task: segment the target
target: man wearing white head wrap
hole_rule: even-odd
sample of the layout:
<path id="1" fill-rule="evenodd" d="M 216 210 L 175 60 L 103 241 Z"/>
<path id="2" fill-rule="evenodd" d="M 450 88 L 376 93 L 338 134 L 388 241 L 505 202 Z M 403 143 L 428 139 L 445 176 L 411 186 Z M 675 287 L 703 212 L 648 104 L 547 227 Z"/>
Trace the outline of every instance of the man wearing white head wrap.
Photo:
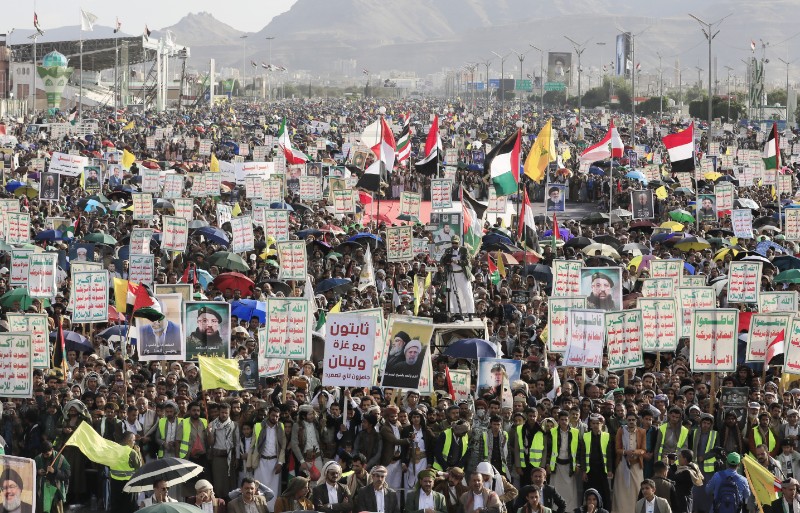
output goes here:
<path id="1" fill-rule="evenodd" d="M 321 483 L 314 487 L 312 494 L 312 499 L 315 511 L 326 513 L 338 513 L 353 510 L 353 504 L 349 492 L 346 487 L 342 485 L 338 482 L 341 477 L 342 470 L 340 465 L 334 461 L 330 461 L 323 466 L 322 471 Z"/>

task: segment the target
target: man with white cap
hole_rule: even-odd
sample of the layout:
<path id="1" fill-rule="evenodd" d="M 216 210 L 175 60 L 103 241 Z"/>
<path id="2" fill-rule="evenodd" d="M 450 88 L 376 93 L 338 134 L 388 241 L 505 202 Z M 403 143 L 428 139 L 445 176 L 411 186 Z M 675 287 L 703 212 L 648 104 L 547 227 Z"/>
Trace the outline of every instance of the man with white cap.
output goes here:
<path id="1" fill-rule="evenodd" d="M 772 513 L 798 513 L 800 510 L 800 502 L 798 499 L 798 487 L 800 484 L 795 478 L 788 478 L 781 483 L 782 496 L 772 502 L 771 507 Z"/>
<path id="2" fill-rule="evenodd" d="M 401 426 L 398 420 L 399 408 L 394 405 L 390 405 L 383 411 L 384 424 L 380 429 L 382 444 L 381 465 L 387 467 L 387 475 L 386 479 L 388 486 L 396 490 L 402 488 L 402 464 L 401 457 L 403 449 L 410 445 L 410 440 L 407 438 L 401 438 Z"/>
<path id="3" fill-rule="evenodd" d="M 274 491 L 276 495 L 280 495 L 281 474 L 285 459 L 286 438 L 283 423 L 279 422 L 280 409 L 274 406 L 269 409 L 266 420 L 258 423 L 254 426 L 253 437 L 254 443 L 250 449 L 259 455 L 259 463 L 253 472 L 254 477 Z M 275 498 L 267 502 L 271 512 L 274 508 Z"/>
<path id="4" fill-rule="evenodd" d="M 507 510 L 506 506 L 514 501 L 518 494 L 518 490 L 487 461 L 481 461 L 476 468 L 476 472 L 480 473 L 483 477 L 483 485 L 486 489 L 496 493 L 499 498 L 501 503 L 500 510 L 503 513 Z"/>
<path id="5" fill-rule="evenodd" d="M 370 472 L 372 483 L 358 490 L 356 501 L 356 511 L 365 511 L 381 513 L 399 513 L 400 511 L 397 499 L 397 493 L 386 484 L 387 469 L 377 464 Z"/>
<path id="6" fill-rule="evenodd" d="M 317 420 L 317 415 L 314 409 L 311 405 L 305 404 L 298 409 L 298 420 L 293 426 L 292 431 L 290 447 L 297 460 L 301 462 L 301 470 L 308 471 L 312 465 L 318 469 L 322 467 L 321 450 L 320 452 L 321 442 L 320 432 Z"/>
<path id="7" fill-rule="evenodd" d="M 340 465 L 334 461 L 330 461 L 322 467 L 322 476 L 320 484 L 313 488 L 312 495 L 312 500 L 315 511 L 328 513 L 352 511 L 353 507 L 353 503 L 347 488 L 338 482 L 341 477 L 342 469 Z"/>

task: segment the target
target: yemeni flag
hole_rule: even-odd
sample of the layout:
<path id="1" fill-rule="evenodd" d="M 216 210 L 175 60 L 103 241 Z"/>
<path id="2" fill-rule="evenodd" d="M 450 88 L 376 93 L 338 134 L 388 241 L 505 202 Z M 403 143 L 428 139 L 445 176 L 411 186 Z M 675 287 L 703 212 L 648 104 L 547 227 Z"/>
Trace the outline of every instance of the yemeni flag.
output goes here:
<path id="1" fill-rule="evenodd" d="M 520 148 L 521 130 L 518 129 L 516 133 L 512 133 L 497 146 L 490 151 L 485 160 L 484 167 L 484 176 L 490 184 L 494 185 L 497 197 L 510 195 L 516 193 L 518 189 L 520 161 Z"/>
<path id="2" fill-rule="evenodd" d="M 148 42 L 151 35 L 152 32 L 151 31 L 148 27 L 149 26 L 145 25 L 144 33 L 143 35 Z"/>
<path id="3" fill-rule="evenodd" d="M 609 130 L 602 140 L 586 149 L 580 156 L 580 161 L 585 162 L 593 162 L 615 158 L 623 157 L 624 145 L 612 120 L 609 125 Z"/>
<path id="4" fill-rule="evenodd" d="M 439 133 L 439 120 L 438 115 L 435 115 L 426 139 L 425 154 L 425 158 L 415 164 L 415 168 L 418 173 L 427 176 L 433 176 L 437 173 L 439 163 L 441 156 L 442 145 Z"/>
<path id="5" fill-rule="evenodd" d="M 35 29 L 38 33 L 40 36 L 45 34 L 44 33 L 39 24 L 38 15 L 35 11 L 34 13 L 33 24 Z"/>
<path id="6" fill-rule="evenodd" d="M 765 143 L 762 158 L 766 170 L 777 170 L 780 165 L 780 160 L 779 141 L 776 122 L 773 126 Z"/>
<path id="7" fill-rule="evenodd" d="M 287 165 L 291 165 L 304 164 L 311 159 L 302 152 L 292 147 L 291 138 L 288 133 L 288 129 L 286 123 L 286 119 L 284 118 L 278 134 L 278 143 L 284 154 Z"/>
<path id="8" fill-rule="evenodd" d="M 133 308 L 133 317 L 142 317 L 152 321 L 162 320 L 164 317 L 161 307 L 148 285 L 143 284 L 139 284 L 138 289 L 136 290 Z"/>
<path id="9" fill-rule="evenodd" d="M 405 166 L 409 159 L 411 146 L 410 143 L 410 112 L 404 117 L 403 126 L 400 135 L 397 141 L 397 146 L 396 150 L 397 154 L 397 163 L 402 166 Z"/>
<path id="10" fill-rule="evenodd" d="M 779 333 L 772 341 L 770 341 L 766 349 L 765 364 L 769 365 L 773 358 L 784 354 L 785 330 Z"/>
<path id="11" fill-rule="evenodd" d="M 61 368 L 66 379 L 68 371 L 64 332 L 62 322 L 62 317 L 58 315 L 58 322 L 57 339 L 58 347 L 54 348 L 53 355 L 53 359 L 52 363 L 54 368 Z"/>
<path id="12" fill-rule="evenodd" d="M 526 191 L 523 187 L 523 198 L 517 231 L 517 235 L 520 241 L 526 249 L 529 249 L 540 253 L 540 248 L 536 231 L 534 216 L 533 210 Z"/>
<path id="13" fill-rule="evenodd" d="M 694 126 L 692 121 L 687 129 L 673 134 L 668 135 L 662 138 L 664 144 L 668 151 L 672 172 L 690 172 L 695 169 L 694 146 Z"/>
<path id="14" fill-rule="evenodd" d="M 380 130 L 380 137 L 378 143 L 371 148 L 377 158 L 365 171 L 358 181 L 355 187 L 374 192 L 378 192 L 380 188 L 380 184 L 385 178 L 389 170 L 393 169 L 396 152 L 396 144 L 392 132 L 385 119 L 381 118 L 379 122 Z"/>
<path id="15" fill-rule="evenodd" d="M 475 256 L 480 248 L 483 235 L 482 224 L 482 219 L 485 212 L 488 207 L 474 199 L 470 194 L 461 187 L 462 219 L 463 217 L 463 240 L 464 246 L 470 249 L 471 256 Z"/>

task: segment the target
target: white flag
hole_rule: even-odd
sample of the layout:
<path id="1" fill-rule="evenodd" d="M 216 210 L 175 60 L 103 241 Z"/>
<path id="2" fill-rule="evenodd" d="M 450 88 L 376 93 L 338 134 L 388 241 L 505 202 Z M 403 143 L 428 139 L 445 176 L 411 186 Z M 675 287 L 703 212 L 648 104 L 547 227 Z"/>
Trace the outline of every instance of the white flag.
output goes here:
<path id="1" fill-rule="evenodd" d="M 358 289 L 360 293 L 370 286 L 375 286 L 376 284 L 374 276 L 374 272 L 371 252 L 368 245 L 364 258 L 364 264 L 361 269 L 359 276 Z"/>
<path id="2" fill-rule="evenodd" d="M 95 22 L 99 19 L 93 14 L 85 11 L 81 8 L 81 31 L 93 31 L 93 26 Z"/>
<path id="3" fill-rule="evenodd" d="M 310 275 L 307 275 L 304 288 L 304 293 L 303 298 L 310 300 L 310 314 L 315 315 L 318 309 L 312 284 Z"/>

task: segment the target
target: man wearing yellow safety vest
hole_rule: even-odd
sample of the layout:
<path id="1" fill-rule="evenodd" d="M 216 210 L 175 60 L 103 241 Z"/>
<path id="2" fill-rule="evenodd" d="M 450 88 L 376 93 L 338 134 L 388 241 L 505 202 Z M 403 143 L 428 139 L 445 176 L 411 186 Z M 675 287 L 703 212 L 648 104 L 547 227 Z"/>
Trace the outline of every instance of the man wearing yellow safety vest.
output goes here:
<path id="1" fill-rule="evenodd" d="M 542 467 L 544 463 L 545 434 L 537 420 L 537 410 L 529 407 L 526 411 L 527 419 L 525 423 L 514 428 L 511 432 L 511 452 L 513 456 L 513 464 L 516 476 L 511 476 L 519 479 L 518 483 L 523 484 L 530 483 L 531 470 L 536 467 Z"/>
<path id="2" fill-rule="evenodd" d="M 601 495 L 603 507 L 612 510 L 609 480 L 613 478 L 613 468 L 614 458 L 609 456 L 615 455 L 615 441 L 608 432 L 602 431 L 603 417 L 598 414 L 594 414 L 589 417 L 589 425 L 590 431 L 584 434 L 583 441 L 579 450 L 579 458 L 583 472 L 584 489 L 595 488 Z"/>
<path id="3" fill-rule="evenodd" d="M 511 478 L 507 467 L 508 445 L 508 435 L 503 429 L 503 423 L 502 418 L 498 415 L 492 415 L 489 420 L 490 422 L 488 430 L 482 433 L 480 457 L 483 461 L 487 461 L 503 475 L 507 478 Z"/>
<path id="4" fill-rule="evenodd" d="M 280 495 L 281 473 L 285 461 L 287 442 L 283 424 L 279 422 L 280 409 L 274 406 L 268 410 L 268 414 L 265 420 L 254 425 L 253 438 L 254 442 L 250 451 L 256 451 L 259 456 L 259 463 L 253 474 L 255 479 L 274 491 L 275 497 L 267 503 L 271 512 L 274 508 L 275 498 Z"/>
<path id="5" fill-rule="evenodd" d="M 579 507 L 577 481 L 574 476 L 578 464 L 577 457 L 580 439 L 580 433 L 578 429 L 569 427 L 569 412 L 561 410 L 558 416 L 558 426 L 553 428 L 548 434 L 547 453 L 547 469 L 550 476 L 550 483 L 564 500 L 566 511 L 570 512 Z"/>
<path id="6" fill-rule="evenodd" d="M 718 432 L 713 429 L 713 416 L 703 412 L 700 417 L 700 424 L 698 428 L 694 429 L 691 433 L 689 441 L 689 448 L 693 451 L 694 459 L 704 478 L 704 482 L 708 483 L 715 470 L 715 465 L 717 461 L 716 455 L 716 451 L 719 447 Z M 706 493 L 704 487 L 698 487 L 693 490 L 694 510 L 707 512 L 711 511 L 713 503 L 713 499 L 710 494 Z"/>
<path id="7" fill-rule="evenodd" d="M 775 436 L 770 427 L 770 415 L 766 412 L 761 412 L 758 417 L 758 424 L 751 429 L 748 435 L 748 442 L 751 456 L 755 457 L 755 449 L 760 445 L 766 445 L 770 456 L 775 457 L 780 449 Z"/>
<path id="8" fill-rule="evenodd" d="M 655 460 L 665 460 L 669 454 L 676 454 L 681 450 L 687 448 L 689 431 L 682 423 L 682 412 L 680 408 L 672 406 L 668 413 L 668 421 L 660 426 L 656 437 L 655 456 Z"/>
<path id="9" fill-rule="evenodd" d="M 159 447 L 158 452 L 158 458 L 169 457 L 183 457 L 179 454 L 180 444 L 180 434 L 182 419 L 177 418 L 178 406 L 172 401 L 167 401 L 164 406 L 164 412 L 165 416 L 158 420 L 155 435 L 156 444 Z"/>
<path id="10" fill-rule="evenodd" d="M 142 457 L 135 442 L 135 433 L 131 432 L 127 432 L 123 437 L 121 445 L 126 446 L 130 448 L 129 457 L 126 462 L 119 462 L 117 466 L 109 467 L 110 503 L 109 511 L 117 513 L 131 513 L 136 509 L 136 505 L 131 495 L 123 491 L 124 486 L 132 477 L 134 473 L 143 463 Z"/>
<path id="11" fill-rule="evenodd" d="M 468 433 L 471 425 L 466 421 L 459 420 L 454 423 L 440 434 L 435 443 L 434 448 L 434 459 L 433 468 L 438 471 L 443 471 L 451 467 L 455 467 L 464 468 L 468 461 L 469 457 L 468 445 L 469 439 Z"/>
<path id="12" fill-rule="evenodd" d="M 179 450 L 180 457 L 184 458 L 207 469 L 208 432 L 207 431 L 208 424 L 206 419 L 200 417 L 201 411 L 200 403 L 196 402 L 191 402 L 187 408 L 189 416 L 183 419 L 181 423 L 181 428 Z M 189 496 L 194 485 L 194 480 L 184 484 L 184 490 L 190 493 L 183 493 Z"/>

